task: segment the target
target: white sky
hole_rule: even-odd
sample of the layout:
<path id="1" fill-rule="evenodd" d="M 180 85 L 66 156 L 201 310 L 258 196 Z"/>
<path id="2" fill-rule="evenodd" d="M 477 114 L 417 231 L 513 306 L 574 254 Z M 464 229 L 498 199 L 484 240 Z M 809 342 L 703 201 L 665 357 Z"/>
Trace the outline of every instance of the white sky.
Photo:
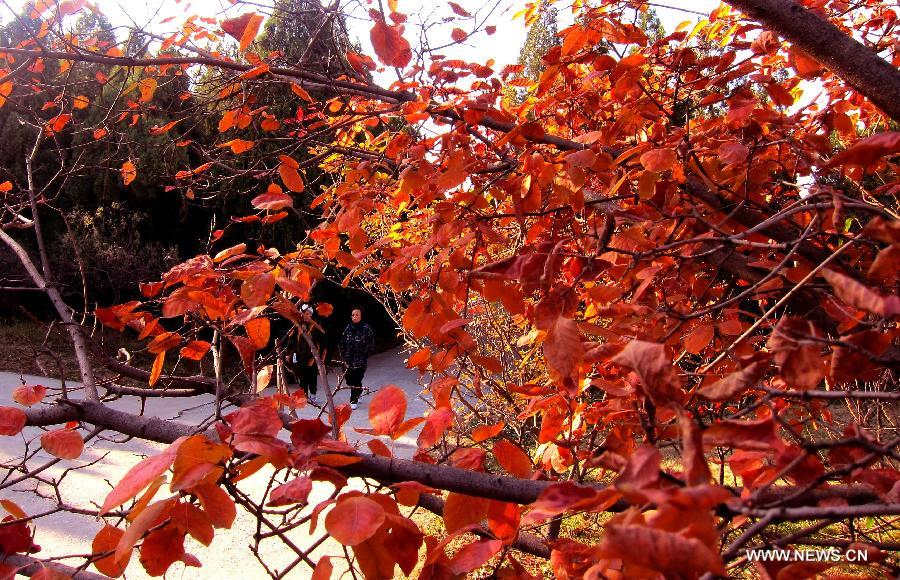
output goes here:
<path id="1" fill-rule="evenodd" d="M 491 11 L 486 23 L 496 26 L 496 33 L 491 36 L 481 33 L 462 43 L 440 51 L 448 57 L 483 63 L 492 58 L 496 63 L 495 70 L 516 62 L 527 31 L 522 17 L 512 20 L 513 15 L 525 7 L 525 0 L 456 0 L 458 4 L 474 15 L 480 24 Z M 152 0 L 146 1 L 96 0 L 96 4 L 109 18 L 114 25 L 147 27 L 151 24 L 156 33 L 174 32 L 186 17 L 193 14 L 213 18 L 232 17 L 252 10 L 252 6 L 233 6 L 229 0 Z M 421 21 L 439 22 L 441 18 L 455 16 L 445 1 L 397 0 L 398 11 L 408 15 L 406 38 L 415 46 L 417 40 L 414 34 L 415 25 Z M 699 15 L 662 6 L 666 4 L 686 10 L 708 14 L 719 4 L 718 0 L 664 0 L 653 5 L 667 31 L 672 31 L 682 21 L 700 19 Z M 370 22 L 364 11 L 370 6 L 387 5 L 385 0 L 345 0 L 341 5 L 352 7 L 351 14 L 356 15 L 348 20 L 351 33 L 369 56 L 373 54 L 369 39 Z M 429 33 L 431 46 L 438 46 L 448 43 L 451 28 L 471 29 L 473 21 L 459 17 L 455 20 L 433 27 Z M 571 1 L 556 1 L 559 28 L 563 29 L 571 23 Z M 24 4 L 24 0 L 0 0 L 0 21 L 10 21 L 8 6 L 19 7 Z M 162 25 L 158 23 L 167 17 L 175 17 L 171 22 Z"/>

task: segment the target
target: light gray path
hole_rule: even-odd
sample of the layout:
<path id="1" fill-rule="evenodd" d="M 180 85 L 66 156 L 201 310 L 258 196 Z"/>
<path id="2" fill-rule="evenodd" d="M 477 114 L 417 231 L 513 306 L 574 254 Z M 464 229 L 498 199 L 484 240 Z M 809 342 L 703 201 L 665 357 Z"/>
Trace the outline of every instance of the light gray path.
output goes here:
<path id="1" fill-rule="evenodd" d="M 60 487 L 65 502 L 70 505 L 93 509 L 102 503 L 111 488 L 143 456 L 157 453 L 166 446 L 136 439 L 121 443 L 124 438 L 110 432 L 89 442 L 79 460 L 59 462 L 42 473 L 44 477 L 58 479 L 66 469 L 96 462 L 81 469 L 69 471 Z M 206 547 L 188 538 L 185 545 L 188 552 L 198 557 L 204 567 L 187 569 L 180 563 L 174 564 L 165 577 L 172 579 L 185 578 L 247 579 L 268 577 L 247 547 L 256 531 L 256 520 L 241 509 L 231 530 L 217 530 L 212 546 Z M 43 548 L 37 557 L 88 553 L 92 539 L 103 524 L 86 516 L 58 513 L 37 521 L 35 542 Z M 427 407 L 419 397 L 418 373 L 405 369 L 402 352 L 395 350 L 372 356 L 363 385 L 375 389 L 391 383 L 400 386 L 407 394 L 408 404 L 407 417 L 422 416 Z M 213 399 L 210 395 L 190 398 L 147 399 L 143 414 L 195 424 L 207 419 L 213 411 Z M 13 500 L 30 515 L 47 511 L 56 505 L 55 498 L 43 499 L 34 494 L 34 483 L 22 483 L 0 491 L 0 498 Z M 40 428 L 27 428 L 21 436 L 0 438 L 0 459 L 7 462 L 22 455 L 25 440 L 31 441 L 32 450 L 39 447 Z M 369 428 L 368 409 L 371 395 L 364 398 L 344 429 L 348 440 L 368 452 L 365 442 L 369 436 L 356 433 L 355 428 Z M 294 554 L 277 539 L 263 541 L 261 549 L 271 569 L 282 569 L 294 559 Z M 261 498 L 272 470 L 262 470 L 240 483 L 240 487 L 254 498 Z M 10 398 L 12 390 L 22 383 L 18 374 L 0 372 L 0 405 L 17 406 Z M 382 438 L 398 457 L 409 457 L 415 448 L 416 430 L 395 442 Z M 298 546 L 309 546 L 321 533 L 311 536 L 305 524 L 288 535 Z M 115 401 L 112 406 L 124 411 L 139 412 L 141 403 L 132 396 Z M 315 505 L 334 490 L 330 484 L 316 483 L 309 504 Z M 147 578 L 135 552 L 126 573 L 126 578 Z M 314 562 L 323 555 L 340 553 L 337 544 L 330 541 L 321 545 L 312 555 Z M 25 376 L 27 383 L 59 388 L 59 383 L 53 379 Z M 40 451 L 28 464 L 33 468 L 53 458 Z M 337 405 L 349 400 L 349 391 L 342 389 L 335 395 Z M 299 412 L 302 418 L 317 416 L 317 409 L 307 407 Z M 307 566 L 298 566 L 292 576 L 302 578 L 309 574 Z M 338 375 L 330 374 L 329 383 L 333 388 L 338 382 Z M 168 488 L 163 486 L 156 498 L 167 497 Z M 49 494 L 50 488 L 42 485 L 38 489 L 38 493 Z M 320 399 L 324 399 L 320 384 Z"/>

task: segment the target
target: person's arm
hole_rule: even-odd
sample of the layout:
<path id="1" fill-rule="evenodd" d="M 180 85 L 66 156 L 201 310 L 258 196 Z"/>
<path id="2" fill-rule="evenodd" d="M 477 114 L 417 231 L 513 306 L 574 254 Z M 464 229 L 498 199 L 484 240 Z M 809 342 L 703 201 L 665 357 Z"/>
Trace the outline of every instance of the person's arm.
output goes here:
<path id="1" fill-rule="evenodd" d="M 367 356 L 373 354 L 375 349 L 375 338 L 374 331 L 371 326 L 367 325 L 367 329 L 366 336 L 367 340 L 366 347 L 366 352 Z"/>

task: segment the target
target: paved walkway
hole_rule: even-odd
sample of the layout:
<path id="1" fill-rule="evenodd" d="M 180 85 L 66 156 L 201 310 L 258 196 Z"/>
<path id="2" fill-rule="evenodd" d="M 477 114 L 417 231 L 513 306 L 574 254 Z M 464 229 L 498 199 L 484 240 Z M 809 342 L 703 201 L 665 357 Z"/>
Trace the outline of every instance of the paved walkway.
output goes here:
<path id="1" fill-rule="evenodd" d="M 42 473 L 46 477 L 59 478 L 68 467 L 84 466 L 65 475 L 61 487 L 64 501 L 71 505 L 96 509 L 102 503 L 111 487 L 143 456 L 157 453 L 166 446 L 135 439 L 120 444 L 124 437 L 107 431 L 89 443 L 79 460 L 60 462 Z M 204 567 L 185 570 L 181 563 L 173 565 L 165 577 L 171 579 L 200 577 L 222 579 L 239 578 L 243 580 L 268 577 L 247 547 L 256 531 L 256 519 L 239 509 L 237 518 L 231 530 L 218 530 L 209 549 L 188 537 L 185 544 L 186 550 L 199 558 Z M 85 553 L 102 524 L 88 517 L 59 513 L 38 520 L 35 542 L 43 548 L 37 557 Z M 424 414 L 426 406 L 418 396 L 420 390 L 417 373 L 404 368 L 402 352 L 394 350 L 371 357 L 364 385 L 373 389 L 392 383 L 404 389 L 408 400 L 407 418 Z M 214 401 L 210 395 L 190 398 L 148 399 L 143 414 L 197 425 L 211 415 Z M 53 509 L 56 500 L 40 498 L 34 494 L 34 484 L 23 483 L 0 492 L 0 498 L 13 500 L 30 515 Z M 368 407 L 370 396 L 363 399 L 344 430 L 349 441 L 367 451 L 364 442 L 370 437 L 357 433 L 355 428 L 369 428 Z M 282 569 L 294 559 L 294 554 L 277 539 L 264 541 L 260 547 L 271 569 Z M 241 482 L 240 487 L 253 497 L 260 498 L 265 489 L 272 470 L 263 470 Z M 0 457 L 5 462 L 21 457 L 24 448 L 22 437 L 0 437 Z M 19 375 L 0 372 L 0 405 L 18 406 L 10 400 L 12 390 L 21 383 Z M 415 448 L 416 430 L 395 442 L 383 438 L 397 456 L 409 457 Z M 298 545 L 307 546 L 321 534 L 309 537 L 307 526 L 302 526 L 288 536 Z M 112 406 L 124 411 L 140 412 L 140 401 L 132 396 L 115 401 Z M 322 483 L 314 486 L 310 501 L 313 506 L 333 492 L 332 485 Z M 148 578 L 134 553 L 126 574 L 127 578 Z M 314 562 L 322 555 L 340 553 L 337 543 L 330 541 L 322 544 L 312 555 Z M 25 376 L 27 383 L 59 388 L 59 383 L 53 379 Z M 39 444 L 40 428 L 27 428 L 23 434 L 26 440 L 32 441 L 32 452 Z M 38 466 L 52 458 L 40 450 L 28 463 L 33 467 Z M 335 396 L 337 405 L 349 400 L 349 390 L 341 389 Z M 309 568 L 300 565 L 292 576 L 302 578 L 308 575 Z M 299 414 L 305 418 L 317 416 L 317 409 L 305 408 Z M 328 380 L 333 389 L 338 382 L 338 375 L 331 374 Z M 163 498 L 168 490 L 165 486 L 156 497 Z M 47 494 L 50 488 L 42 487 L 38 491 Z M 324 399 L 320 384 L 320 399 Z"/>

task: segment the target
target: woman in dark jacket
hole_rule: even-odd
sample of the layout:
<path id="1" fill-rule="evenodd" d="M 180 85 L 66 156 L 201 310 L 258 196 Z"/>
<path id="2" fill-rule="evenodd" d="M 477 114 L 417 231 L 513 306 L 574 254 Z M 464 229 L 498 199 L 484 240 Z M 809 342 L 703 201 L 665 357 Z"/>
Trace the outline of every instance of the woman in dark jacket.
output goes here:
<path id="1" fill-rule="evenodd" d="M 345 376 L 345 381 L 351 388 L 350 404 L 352 409 L 356 410 L 362 391 L 362 380 L 366 371 L 368 358 L 374 350 L 374 330 L 366 323 L 362 322 L 362 312 L 360 308 L 354 308 L 351 313 L 351 321 L 344 330 L 340 343 L 341 356 L 348 367 Z"/>

